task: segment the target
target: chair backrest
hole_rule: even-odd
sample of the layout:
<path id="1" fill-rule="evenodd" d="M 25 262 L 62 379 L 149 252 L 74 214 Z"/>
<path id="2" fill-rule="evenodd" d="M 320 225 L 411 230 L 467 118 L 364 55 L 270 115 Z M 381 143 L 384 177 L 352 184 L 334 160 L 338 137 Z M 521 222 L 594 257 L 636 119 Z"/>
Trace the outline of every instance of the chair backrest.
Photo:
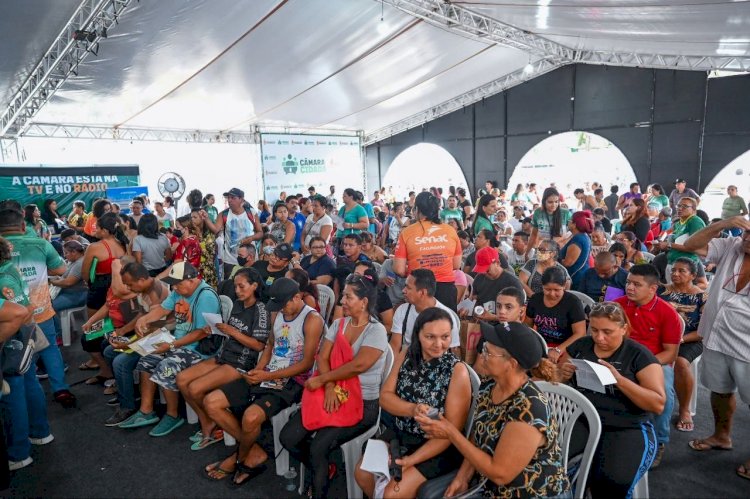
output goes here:
<path id="1" fill-rule="evenodd" d="M 316 287 L 318 291 L 319 299 L 319 304 L 321 309 L 321 313 L 327 325 L 329 323 L 330 317 L 334 307 L 335 297 L 332 289 L 326 285 L 321 284 L 317 284 Z"/>
<path id="2" fill-rule="evenodd" d="M 222 320 L 226 323 L 230 317 L 234 305 L 232 300 L 230 297 L 223 295 L 219 295 L 219 300 L 220 300 Z"/>
<path id="3" fill-rule="evenodd" d="M 385 352 L 386 356 L 385 362 L 382 375 L 381 382 L 381 389 L 389 375 L 394 364 L 395 356 L 392 348 L 389 344 Z"/>
<path id="4" fill-rule="evenodd" d="M 470 407 L 465 425 L 464 435 L 469 438 L 473 425 L 474 415 L 478 400 L 480 386 L 481 382 L 480 378 L 474 369 L 465 362 L 470 378 L 472 393 L 472 395 Z"/>
<path id="5" fill-rule="evenodd" d="M 680 318 L 681 328 L 681 336 L 684 336 L 686 328 L 686 324 L 684 319 L 681 314 L 677 313 L 679 320 Z"/>
<path id="6" fill-rule="evenodd" d="M 582 499 L 584 496 L 587 477 L 601 433 L 601 421 L 596 409 L 588 399 L 574 388 L 563 384 L 556 384 L 545 382 L 535 382 L 538 387 L 546 394 L 551 412 L 558 422 L 560 445 L 562 452 L 562 458 L 567 468 L 569 457 L 569 443 L 575 423 L 582 414 L 588 422 L 589 433 L 585 448 L 580 462 L 580 466 L 571 483 L 575 490 L 574 497 Z"/>
<path id="7" fill-rule="evenodd" d="M 655 257 L 655 255 L 651 253 L 647 252 L 641 252 L 642 256 L 643 256 L 647 263 L 651 263 Z"/>
<path id="8" fill-rule="evenodd" d="M 589 296 L 579 291 L 570 290 L 566 291 L 574 295 L 580 300 L 584 307 L 584 309 L 588 308 L 587 315 L 591 308 L 595 305 L 595 301 Z"/>
<path id="9" fill-rule="evenodd" d="M 543 347 L 545 353 L 549 352 L 548 351 L 548 346 L 546 341 L 542 335 L 537 331 L 532 329 L 532 330 L 538 337 Z"/>

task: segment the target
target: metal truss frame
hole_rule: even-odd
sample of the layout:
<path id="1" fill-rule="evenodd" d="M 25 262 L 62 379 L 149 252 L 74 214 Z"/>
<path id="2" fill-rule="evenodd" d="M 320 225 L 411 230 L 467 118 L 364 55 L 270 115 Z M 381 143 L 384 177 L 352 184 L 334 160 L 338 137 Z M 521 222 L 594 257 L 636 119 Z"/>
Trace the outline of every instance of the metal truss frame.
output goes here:
<path id="1" fill-rule="evenodd" d="M 461 35 L 484 43 L 502 45 L 518 49 L 540 57 L 567 60 L 574 60 L 577 51 L 532 33 L 498 21 L 490 17 L 478 13 L 464 7 L 440 0 L 379 0 L 408 14 L 421 19 L 428 23 Z"/>
<path id="2" fill-rule="evenodd" d="M 25 137 L 120 140 L 127 141 L 176 142 L 193 143 L 212 143 L 253 144 L 258 143 L 257 132 L 234 132 L 198 130 L 163 129 L 128 127 L 119 127 L 91 126 L 36 123 L 29 123 L 23 135 Z"/>
<path id="3" fill-rule="evenodd" d="M 247 131 L 192 130 L 182 129 L 164 129 L 129 127 L 116 127 L 73 125 L 38 123 L 29 123 L 23 135 L 24 137 L 51 138 L 119 140 L 130 141 L 197 143 L 260 144 L 260 133 L 273 133 L 315 135 L 333 135 L 355 137 L 361 137 L 361 132 L 350 130 L 339 130 L 295 128 L 276 126 L 253 126 Z"/>
<path id="4" fill-rule="evenodd" d="M 590 64 L 626 67 L 704 71 L 721 70 L 725 71 L 740 72 L 750 71 L 750 57 L 718 56 L 671 55 L 661 54 L 645 54 L 629 52 L 580 51 L 577 56 L 575 62 Z"/>
<path id="5" fill-rule="evenodd" d="M 541 59 L 523 68 L 471 90 L 457 97 L 451 99 L 385 127 L 365 134 L 363 142 L 365 146 L 382 140 L 450 113 L 527 81 L 561 67 L 567 64 Z"/>
<path id="6" fill-rule="evenodd" d="M 17 91 L 0 117 L 0 137 L 21 135 L 30 120 L 72 74 L 77 75 L 78 66 L 85 60 L 89 53 L 97 53 L 100 39 L 112 26 L 118 22 L 118 18 L 133 0 L 83 0 L 26 80 Z M 85 30 L 93 34 L 90 40 L 77 41 L 72 38 L 77 30 Z"/>

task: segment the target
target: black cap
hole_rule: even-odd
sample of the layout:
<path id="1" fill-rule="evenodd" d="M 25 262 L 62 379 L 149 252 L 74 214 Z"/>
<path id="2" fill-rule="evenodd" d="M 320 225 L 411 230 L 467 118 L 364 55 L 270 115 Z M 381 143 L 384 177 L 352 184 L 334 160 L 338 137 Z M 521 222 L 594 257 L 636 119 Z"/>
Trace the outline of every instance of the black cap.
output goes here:
<path id="1" fill-rule="evenodd" d="M 682 183 L 686 183 L 686 180 L 681 178 L 676 178 L 674 182 L 675 184 Z"/>
<path id="2" fill-rule="evenodd" d="M 522 368 L 527 370 L 537 366 L 544 355 L 543 347 L 536 333 L 529 327 L 519 322 L 502 322 L 494 325 L 484 322 L 480 322 L 480 326 L 482 335 L 487 342 L 504 349 L 517 361 Z"/>
<path id="3" fill-rule="evenodd" d="M 275 256 L 281 259 L 290 260 L 293 256 L 293 250 L 292 246 L 287 243 L 282 243 L 275 246 L 274 251 Z"/>
<path id="4" fill-rule="evenodd" d="M 225 197 L 234 196 L 240 198 L 244 198 L 244 191 L 240 189 L 235 187 L 236 188 L 231 188 L 229 191 L 224 193 L 223 196 Z"/>
<path id="5" fill-rule="evenodd" d="M 298 293 L 300 292 L 299 286 L 297 282 L 288 278 L 277 278 L 272 284 L 269 290 L 269 294 L 270 298 L 266 305 L 269 311 L 274 312 L 280 311 L 286 304 L 290 300 Z"/>

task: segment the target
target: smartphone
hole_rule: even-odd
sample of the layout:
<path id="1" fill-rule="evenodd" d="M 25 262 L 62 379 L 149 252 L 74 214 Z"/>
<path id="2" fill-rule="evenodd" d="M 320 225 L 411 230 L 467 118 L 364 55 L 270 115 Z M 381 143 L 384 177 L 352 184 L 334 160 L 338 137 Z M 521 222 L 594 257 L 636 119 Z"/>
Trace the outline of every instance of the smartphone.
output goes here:
<path id="1" fill-rule="evenodd" d="M 249 372 L 241 368 L 237 367 L 236 369 L 239 373 L 243 375 L 247 375 L 248 373 Z"/>
<path id="2" fill-rule="evenodd" d="M 427 412 L 426 414 L 428 418 L 435 420 L 439 420 L 439 411 L 437 408 L 431 407 Z"/>

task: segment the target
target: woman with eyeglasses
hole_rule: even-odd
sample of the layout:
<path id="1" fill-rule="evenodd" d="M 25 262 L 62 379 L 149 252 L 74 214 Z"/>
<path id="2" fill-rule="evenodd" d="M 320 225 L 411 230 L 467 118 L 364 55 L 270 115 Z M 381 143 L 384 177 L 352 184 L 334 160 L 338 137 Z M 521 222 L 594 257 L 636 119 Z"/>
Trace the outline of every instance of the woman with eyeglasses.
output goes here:
<path id="1" fill-rule="evenodd" d="M 555 241 L 549 240 L 541 242 L 536 252 L 536 256 L 526 262 L 519 272 L 519 278 L 528 296 L 542 292 L 542 275 L 547 269 L 556 267 L 561 269 L 566 276 L 566 280 L 565 289 L 570 289 L 571 283 L 567 269 L 556 260 L 559 252 L 559 246 Z"/>
<path id="2" fill-rule="evenodd" d="M 543 348 L 535 333 L 522 323 L 514 322 L 492 325 L 482 322 L 481 329 L 485 342 L 482 353 L 489 378 L 481 384 L 473 421 L 473 430 L 469 439 L 442 414 L 437 421 L 419 413 L 415 418 L 429 439 L 446 439 L 465 457 L 460 469 L 440 497 L 452 497 L 466 492 L 475 481 L 485 477 L 484 482 L 471 492 L 486 497 L 536 497 L 559 498 L 572 497 L 560 446 L 558 424 L 552 415 L 547 399 L 528 375 L 529 370 L 538 368 L 539 376 L 548 381 L 552 380 L 555 370 L 543 356 Z"/>
<path id="3" fill-rule="evenodd" d="M 703 353 L 703 346 L 702 339 L 698 334 L 697 330 L 707 298 L 706 292 L 693 283 L 697 276 L 698 266 L 692 259 L 680 257 L 676 260 L 671 269 L 671 283 L 660 289 L 657 294 L 675 308 L 685 323 L 685 328 L 675 364 L 675 390 L 679 404 L 679 416 L 676 426 L 678 431 L 688 432 L 693 430 L 693 423 L 690 406 L 695 380 L 692 374 L 690 366 L 693 361 Z"/>
<path id="4" fill-rule="evenodd" d="M 423 310 L 418 316 L 414 325 L 414 338 L 409 346 L 396 357 L 393 367 L 381 390 L 380 407 L 393 417 L 386 419 L 386 430 L 378 439 L 388 442 L 395 438 L 406 450 L 397 462 L 402 468 L 402 479 L 399 483 L 391 479 L 380 493 L 376 494 L 376 481 L 373 474 L 360 468 L 362 462 L 358 463 L 355 477 L 357 482 L 368 497 L 416 497 L 419 488 L 426 481 L 456 470 L 461 465 L 462 457 L 448 440 L 429 440 L 414 417 L 426 414 L 428 410 L 435 409 L 459 431 L 463 429 L 467 419 L 471 401 L 471 384 L 466 366 L 450 351 L 452 322 L 450 314 L 442 309 L 434 307 Z"/>
<path id="5" fill-rule="evenodd" d="M 668 283 L 671 276 L 670 269 L 678 257 L 687 257 L 697 262 L 700 259 L 693 253 L 684 251 L 684 242 L 693 234 L 704 228 L 706 225 L 702 219 L 696 214 L 698 201 L 690 197 L 682 197 L 676 207 L 678 219 L 673 224 L 672 229 L 672 233 L 667 240 L 659 243 L 658 248 L 663 251 L 667 251 L 667 267 L 666 276 Z"/>
<path id="6" fill-rule="evenodd" d="M 570 211 L 566 208 L 562 208 L 560 204 L 560 196 L 558 191 L 553 186 L 545 189 L 542 198 L 542 206 L 534 211 L 532 218 L 532 230 L 527 249 L 527 255 L 541 241 L 552 239 L 561 245 L 567 232 L 567 226 L 572 216 Z"/>
<path id="7" fill-rule="evenodd" d="M 560 370 L 562 378 L 582 393 L 596 408 L 602 423 L 602 432 L 591 467 L 587 483 L 593 497 L 630 497 L 635 485 L 649 468 L 655 457 L 657 445 L 654 427 L 651 421 L 653 415 L 662 413 L 666 399 L 663 373 L 658 360 L 647 348 L 628 338 L 629 324 L 626 314 L 619 304 L 607 302 L 594 305 L 590 313 L 590 336 L 585 336 L 567 347 L 561 359 Z M 574 376 L 576 369 L 569 359 L 585 360 L 607 367 L 615 378 L 615 384 L 606 386 L 604 393 L 588 389 Z M 571 440 L 570 456 L 576 455 L 575 449 L 583 449 L 586 436 L 577 424 Z"/>
<path id="8" fill-rule="evenodd" d="M 537 293 L 529 298 L 526 309 L 526 324 L 535 329 L 544 339 L 549 347 L 548 355 L 551 362 L 557 362 L 565 348 L 586 334 L 586 315 L 581 301 L 574 295 L 565 291 L 566 277 L 561 269 L 553 267 L 544 271 L 541 278 L 542 288 L 542 293 Z"/>
<path id="9" fill-rule="evenodd" d="M 325 241 L 320 237 L 312 237 L 309 241 L 310 254 L 302 258 L 299 262 L 295 259 L 292 263 L 293 267 L 305 270 L 308 274 L 311 283 L 314 285 L 320 284 L 325 285 L 330 285 L 333 281 L 336 264 L 327 254 L 327 246 Z"/>
<path id="10" fill-rule="evenodd" d="M 303 424 L 301 411 L 292 416 L 281 432 L 280 441 L 293 457 L 312 470 L 312 484 L 311 497 L 326 498 L 331 474 L 335 474 L 335 467 L 331 469 L 330 458 L 331 451 L 372 427 L 378 419 L 380 383 L 385 363 L 385 350 L 389 348 L 385 327 L 375 319 L 376 288 L 368 280 L 358 275 L 351 275 L 346 279 L 342 299 L 344 317 L 334 321 L 325 334 L 317 359 L 318 373 L 305 382 L 305 389 L 312 391 L 321 388 L 325 389 L 323 408 L 329 415 L 337 412 L 346 399 L 342 399 L 336 389 L 336 381 L 359 377 L 364 405 L 362 420 L 350 426 L 340 427 L 328 426 L 310 432 Z M 331 369 L 333 347 L 351 351 L 353 359 L 337 368 Z"/>

